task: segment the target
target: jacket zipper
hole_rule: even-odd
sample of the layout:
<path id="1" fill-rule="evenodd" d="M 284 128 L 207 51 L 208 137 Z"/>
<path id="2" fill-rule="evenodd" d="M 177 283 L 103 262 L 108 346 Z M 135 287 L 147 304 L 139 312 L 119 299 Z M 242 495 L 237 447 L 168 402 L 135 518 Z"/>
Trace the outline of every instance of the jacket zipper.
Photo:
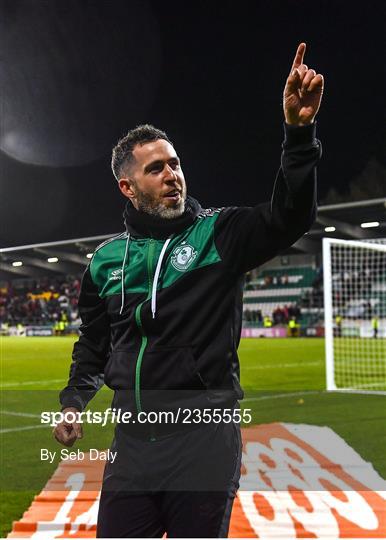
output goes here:
<path id="1" fill-rule="evenodd" d="M 141 367 L 143 359 L 144 352 L 146 348 L 148 339 L 144 330 L 141 318 L 141 309 L 144 303 L 151 298 L 153 271 L 153 261 L 155 249 L 155 241 L 150 238 L 148 245 L 147 263 L 148 283 L 148 293 L 146 299 L 137 306 L 135 312 L 135 318 L 137 326 L 141 333 L 141 347 L 136 361 L 135 380 L 135 398 L 137 410 L 138 413 L 142 411 L 140 388 Z"/>

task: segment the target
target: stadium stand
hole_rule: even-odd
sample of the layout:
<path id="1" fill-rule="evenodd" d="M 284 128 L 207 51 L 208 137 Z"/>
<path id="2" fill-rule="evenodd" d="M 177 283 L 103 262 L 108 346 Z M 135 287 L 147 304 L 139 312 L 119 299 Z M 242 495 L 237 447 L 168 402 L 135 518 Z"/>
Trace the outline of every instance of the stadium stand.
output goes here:
<path id="1" fill-rule="evenodd" d="M 244 293 L 243 328 L 271 326 L 287 326 L 291 318 L 304 327 L 319 323 L 322 317 L 323 284 L 321 268 L 316 268 L 315 261 L 311 266 L 288 266 L 281 268 L 267 266 L 259 273 L 253 272 L 247 276 Z M 52 326 L 56 333 L 76 332 L 80 322 L 77 307 L 77 300 L 81 279 L 81 273 L 74 275 L 58 275 L 36 279 L 20 278 L 0 282 L 0 324 L 3 334 L 7 329 L 19 326 Z M 61 321 L 65 321 L 65 329 L 54 327 Z M 297 258 L 303 259 L 293 254 L 290 259 L 292 264 L 296 263 Z M 270 264 L 279 264 L 278 258 Z"/>
<path id="2" fill-rule="evenodd" d="M 385 236 L 386 223 L 384 219 L 386 198 L 318 207 L 317 219 L 312 229 L 286 252 L 257 270 L 252 271 L 246 278 L 244 294 L 243 323 L 244 328 L 271 326 L 284 328 L 293 317 L 302 329 L 310 328 L 310 335 L 316 335 L 312 329 L 323 327 L 323 274 L 321 253 L 322 249 L 321 242 L 331 232 L 335 238 L 352 239 L 381 238 Z M 37 325 L 55 324 L 64 315 L 70 323 L 78 322 L 75 298 L 80 278 L 92 253 L 97 245 L 114 234 L 39 244 L 0 248 L 0 323 L 4 333 L 4 325 L 30 324 Z M 347 306 L 347 312 L 340 314 L 349 318 L 358 307 Z M 384 291 L 379 290 L 377 303 L 384 303 Z M 334 292 L 339 286 L 339 279 L 334 275 Z M 363 312 L 368 295 L 363 291 Z M 56 264 L 51 264 L 53 258 Z"/>
<path id="3" fill-rule="evenodd" d="M 37 280 L 15 280 L 3 285 L 0 289 L 0 323 L 11 326 L 24 325 L 41 325 L 54 324 L 60 321 L 75 323 L 78 321 L 77 299 L 80 286 L 80 276 L 60 276 L 53 278 L 45 278 Z"/>
<path id="4" fill-rule="evenodd" d="M 320 277 L 321 269 L 316 267 L 316 257 L 306 266 L 287 266 L 280 268 L 267 266 L 254 277 L 247 277 L 243 298 L 244 304 L 244 327 L 250 327 L 254 325 L 261 326 L 267 326 L 264 319 L 269 318 L 272 326 L 285 326 L 293 319 L 302 326 L 308 326 L 318 321 L 321 315 L 323 292 L 322 281 Z M 295 255 L 290 257 L 293 265 L 297 259 L 304 260 L 304 257 L 299 257 Z M 280 263 L 280 257 L 271 263 L 276 264 Z"/>
<path id="5" fill-rule="evenodd" d="M 294 320 L 304 329 L 323 324 L 323 268 L 316 265 L 317 258 L 307 266 L 295 266 L 297 258 L 305 259 L 296 255 L 291 255 L 291 265 L 281 268 L 266 266 L 259 272 L 253 272 L 247 275 L 243 297 L 243 328 L 274 326 L 287 327 L 290 320 Z M 58 275 L 36 279 L 18 279 L 2 282 L 0 286 L 0 323 L 2 330 L 19 325 L 28 326 L 50 325 L 54 326 L 61 321 L 65 321 L 66 331 L 60 332 L 76 331 L 80 323 L 77 307 L 77 299 L 80 286 L 81 274 L 76 275 Z M 349 304 L 343 315 L 347 318 L 371 318 L 371 311 L 362 271 L 360 283 L 363 301 L 360 307 L 357 302 L 354 307 Z M 335 294 L 339 296 L 340 284 L 343 281 L 354 287 L 359 274 L 346 272 L 345 276 L 338 274 L 333 275 L 333 287 Z M 384 303 L 386 294 L 379 290 L 377 301 Z M 269 264 L 279 264 L 281 258 L 277 258 Z"/>
<path id="6" fill-rule="evenodd" d="M 8 326 L 26 325 L 54 325 L 59 321 L 63 320 L 76 326 L 79 322 L 77 303 L 81 279 L 81 275 L 65 275 L 36 279 L 18 279 L 2 283 L 0 290 L 0 324 Z M 286 325 L 292 317 L 301 322 L 301 307 L 305 291 L 311 294 L 315 270 L 309 267 L 286 268 L 284 272 L 276 269 L 265 269 L 256 279 L 246 282 L 244 294 L 244 325 L 249 326 L 263 326 L 264 322 L 263 317 L 268 316 L 272 321 L 272 325 Z"/>

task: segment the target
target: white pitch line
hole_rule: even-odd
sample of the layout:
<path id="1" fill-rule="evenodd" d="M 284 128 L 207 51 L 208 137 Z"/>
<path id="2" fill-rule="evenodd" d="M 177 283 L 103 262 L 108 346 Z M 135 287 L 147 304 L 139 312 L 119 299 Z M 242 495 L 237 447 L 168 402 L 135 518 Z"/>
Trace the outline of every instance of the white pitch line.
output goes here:
<path id="1" fill-rule="evenodd" d="M 18 382 L 16 382 L 0 383 L 0 388 L 3 388 L 17 386 L 22 386 L 38 384 L 48 384 L 61 382 L 65 382 L 65 379 L 56 379 L 52 380 L 42 380 Z"/>
<path id="2" fill-rule="evenodd" d="M 37 414 L 26 413 L 10 411 L 2 410 L 0 410 L 0 414 L 4 414 L 6 415 L 23 417 L 36 418 L 41 418 L 41 415 Z"/>
<path id="3" fill-rule="evenodd" d="M 253 398 L 246 398 L 242 400 L 241 399 L 241 403 L 253 401 L 259 401 L 271 399 L 277 399 L 289 397 L 293 397 L 305 395 L 312 395 L 326 393 L 325 391 L 305 391 L 301 392 L 298 392 L 288 393 L 269 395 L 261 396 Z"/>
<path id="4" fill-rule="evenodd" d="M 45 425 L 36 424 L 32 426 L 26 426 L 11 428 L 0 429 L 0 434 L 4 434 L 5 433 L 22 431 L 26 430 L 37 429 L 45 427 L 49 427 Z M 2 410 L 0 413 L 4 415 L 32 418 L 40 418 L 40 415 L 33 414 L 29 413 L 23 413 L 11 411 Z"/>
<path id="5" fill-rule="evenodd" d="M 16 428 L 12 428 L 2 429 L 0 430 L 0 434 L 6 433 L 13 432 L 28 430 L 51 427 L 47 425 L 42 425 L 36 424 L 38 425 L 20 427 Z"/>
<path id="6" fill-rule="evenodd" d="M 309 366 L 317 366 L 322 364 L 324 362 L 306 362 L 302 363 L 296 363 L 274 364 L 276 365 L 268 364 L 259 364 L 251 366 L 242 366 L 241 371 L 247 370 L 263 370 L 275 368 L 295 368 Z"/>

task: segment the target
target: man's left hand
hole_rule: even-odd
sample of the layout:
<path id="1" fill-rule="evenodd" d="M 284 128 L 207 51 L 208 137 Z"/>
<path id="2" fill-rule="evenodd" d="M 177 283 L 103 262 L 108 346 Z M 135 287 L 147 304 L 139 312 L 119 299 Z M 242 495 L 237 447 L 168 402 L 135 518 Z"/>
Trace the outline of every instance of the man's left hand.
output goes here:
<path id="1" fill-rule="evenodd" d="M 286 124 L 301 126 L 313 123 L 315 117 L 319 109 L 323 92 L 324 84 L 324 80 L 323 75 L 317 74 L 314 69 L 310 69 L 303 63 L 306 47 L 306 43 L 300 43 L 297 50 L 293 64 L 284 89 L 283 100 L 283 106 Z"/>

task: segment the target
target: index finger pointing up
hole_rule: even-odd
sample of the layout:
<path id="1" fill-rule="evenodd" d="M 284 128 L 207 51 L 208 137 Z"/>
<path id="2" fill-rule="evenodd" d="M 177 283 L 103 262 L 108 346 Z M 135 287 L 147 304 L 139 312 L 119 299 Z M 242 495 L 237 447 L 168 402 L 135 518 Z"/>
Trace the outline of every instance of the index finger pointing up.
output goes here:
<path id="1" fill-rule="evenodd" d="M 303 62 L 305 52 L 306 48 L 306 44 L 304 42 L 300 43 L 297 49 L 293 63 L 291 69 L 291 74 L 294 69 L 299 67 Z"/>

